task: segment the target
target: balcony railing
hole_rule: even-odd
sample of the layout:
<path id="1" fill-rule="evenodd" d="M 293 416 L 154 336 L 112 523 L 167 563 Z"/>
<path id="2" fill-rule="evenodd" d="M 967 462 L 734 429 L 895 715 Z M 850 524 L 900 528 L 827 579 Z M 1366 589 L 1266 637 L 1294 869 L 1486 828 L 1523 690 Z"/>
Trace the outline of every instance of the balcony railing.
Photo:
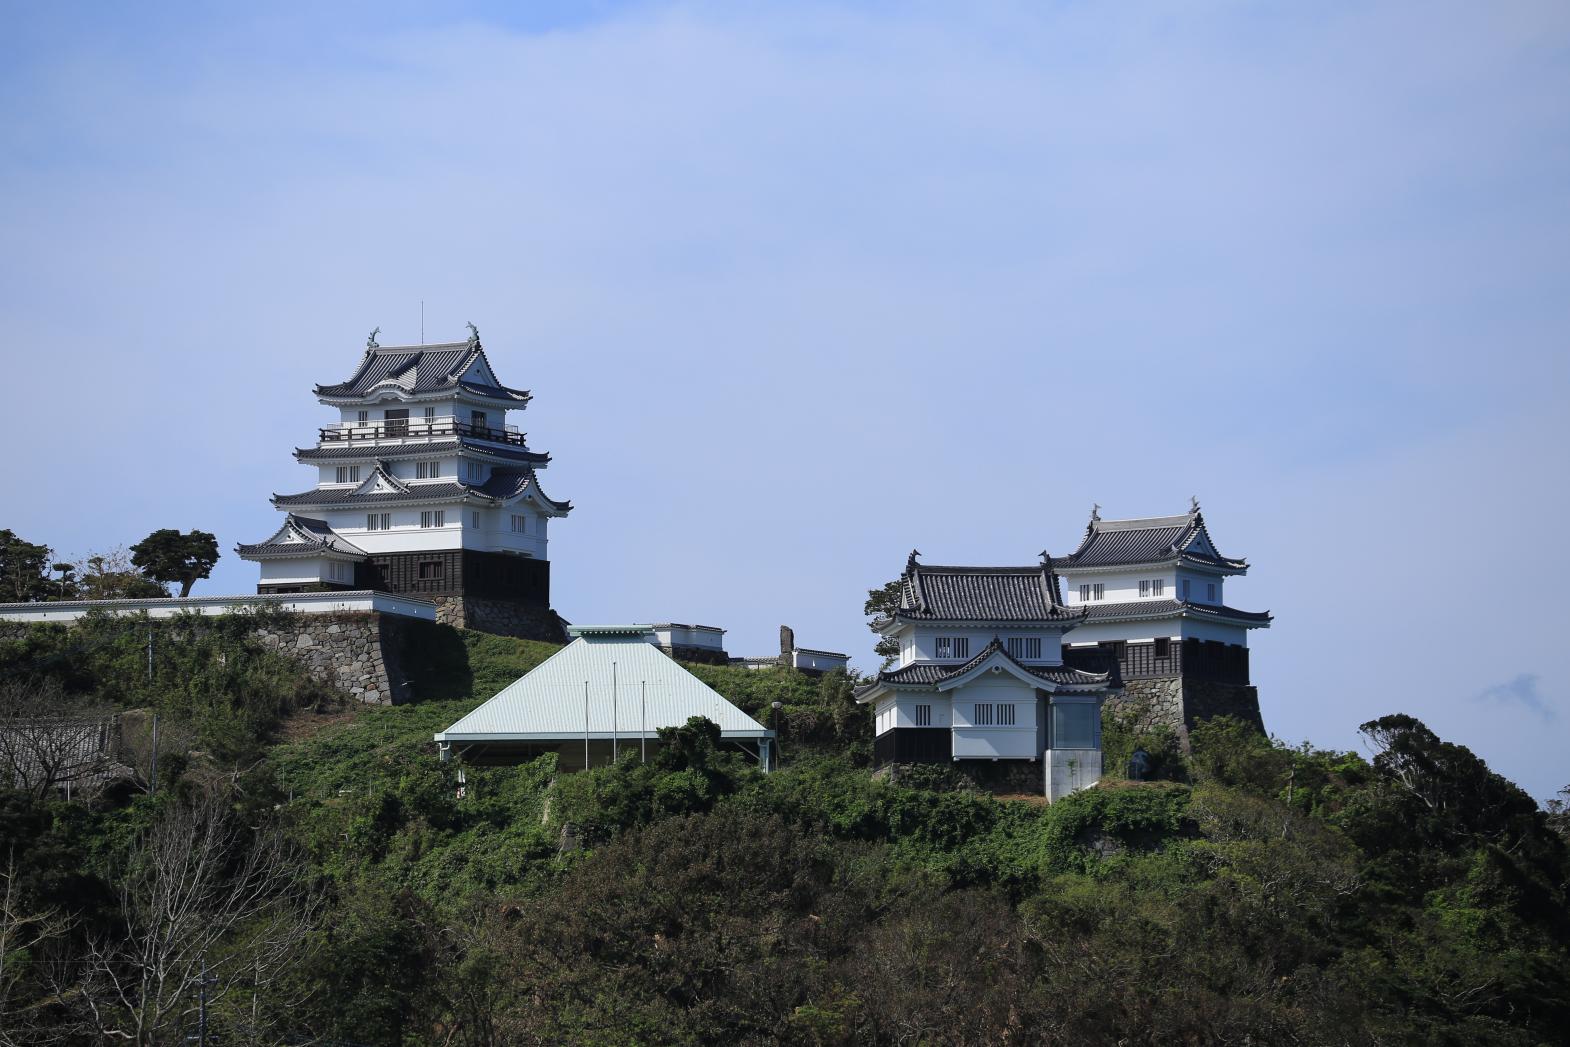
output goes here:
<path id="1" fill-rule="evenodd" d="M 497 426 L 476 426 L 446 418 L 428 421 L 419 419 L 348 423 L 319 429 L 320 440 L 324 443 L 443 437 L 464 437 L 524 447 L 526 435 L 513 425 Z"/>

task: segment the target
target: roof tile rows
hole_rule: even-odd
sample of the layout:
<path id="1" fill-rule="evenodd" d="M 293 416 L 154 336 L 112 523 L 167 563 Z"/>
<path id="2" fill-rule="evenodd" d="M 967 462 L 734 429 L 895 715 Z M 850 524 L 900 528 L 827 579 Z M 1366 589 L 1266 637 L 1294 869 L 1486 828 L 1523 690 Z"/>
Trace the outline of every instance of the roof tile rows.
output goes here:
<path id="1" fill-rule="evenodd" d="M 1013 622 L 1076 621 L 1082 614 L 1063 607 L 1056 577 L 1049 564 L 1023 567 L 969 567 L 921 565 L 912 554 L 902 578 L 902 600 L 895 617 L 907 620 Z"/>
<path id="2" fill-rule="evenodd" d="M 1246 571 L 1246 561 L 1224 557 L 1217 553 L 1201 515 L 1197 509 L 1179 516 L 1123 520 L 1103 520 L 1097 515 L 1092 516 L 1080 545 L 1074 552 L 1056 562 L 1065 572 L 1081 568 L 1129 566 L 1182 561 L 1222 568 L 1229 571 Z"/>
<path id="3" fill-rule="evenodd" d="M 484 359 L 484 352 L 477 341 L 419 346 L 368 346 L 355 374 L 345 382 L 317 385 L 316 395 L 326 397 L 362 397 L 379 386 L 389 384 L 411 395 L 463 390 L 490 398 L 525 402 L 531 397 L 527 391 L 460 380 L 476 359 Z M 484 365 L 490 371 L 488 359 Z"/>
<path id="4" fill-rule="evenodd" d="M 359 460 L 376 459 L 391 460 L 419 457 L 456 452 L 460 450 L 474 450 L 487 456 L 538 465 L 547 464 L 550 460 L 550 454 L 494 445 L 487 442 L 464 438 L 397 445 L 356 444 L 340 441 L 334 445 L 311 448 L 296 448 L 295 458 L 301 462 L 319 460 Z"/>

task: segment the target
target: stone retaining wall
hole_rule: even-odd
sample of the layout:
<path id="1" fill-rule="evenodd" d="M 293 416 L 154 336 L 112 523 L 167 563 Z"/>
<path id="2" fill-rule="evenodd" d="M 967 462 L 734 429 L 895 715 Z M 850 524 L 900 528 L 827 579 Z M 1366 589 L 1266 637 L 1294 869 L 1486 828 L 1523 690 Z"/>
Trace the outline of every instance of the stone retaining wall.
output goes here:
<path id="1" fill-rule="evenodd" d="M 377 613 L 291 616 L 283 625 L 261 628 L 254 634 L 260 642 L 298 660 L 317 680 L 346 694 L 352 700 L 370 704 L 396 704 L 412 698 L 405 674 L 399 671 L 389 672 L 389 662 L 396 664 L 406 623 L 401 618 Z"/>
<path id="2" fill-rule="evenodd" d="M 1258 700 L 1257 688 L 1252 685 L 1232 684 L 1176 677 L 1138 679 L 1125 682 L 1122 693 L 1108 698 L 1104 707 L 1116 716 L 1129 719 L 1134 730 L 1148 731 L 1162 727 L 1172 730 L 1186 751 L 1188 747 L 1188 729 L 1199 720 L 1225 715 L 1235 717 L 1264 731 Z"/>
<path id="3" fill-rule="evenodd" d="M 516 601 L 491 599 L 469 596 L 435 596 L 438 623 L 496 634 L 555 643 L 566 643 L 568 639 L 561 618 L 548 608 L 526 606 Z"/>

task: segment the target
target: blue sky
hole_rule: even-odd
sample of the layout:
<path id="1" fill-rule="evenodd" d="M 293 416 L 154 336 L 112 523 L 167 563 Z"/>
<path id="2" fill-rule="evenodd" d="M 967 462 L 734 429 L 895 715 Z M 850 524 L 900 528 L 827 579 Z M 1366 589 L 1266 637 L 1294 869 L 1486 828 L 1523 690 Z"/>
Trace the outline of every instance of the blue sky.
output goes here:
<path id="1" fill-rule="evenodd" d="M 579 508 L 552 533 L 557 608 L 573 621 L 670 619 L 724 625 L 732 654 L 769 652 L 782 621 L 807 645 L 852 651 L 872 665 L 860 602 L 918 547 L 930 562 L 1021 562 L 1074 547 L 1093 501 L 1109 516 L 1177 513 L 1197 494 L 1221 548 L 1255 565 L 1228 598 L 1278 615 L 1253 658 L 1267 726 L 1287 740 L 1353 748 L 1360 721 L 1409 711 L 1544 798 L 1570 780 L 1570 687 L 1559 668 L 1569 631 L 1566 455 L 1570 432 L 1570 9 L 1561 4 L 1211 3 L 1181 5 L 587 4 L 501 5 L 7 5 L 0 47 L 0 308 L 14 429 L 26 434 L 1 524 L 70 556 L 134 541 L 158 526 L 215 530 L 226 550 L 276 526 L 267 495 L 310 485 L 290 456 L 327 417 L 309 386 L 347 377 L 372 326 L 386 343 L 418 340 L 422 298 L 429 339 L 458 338 L 473 319 L 503 380 L 536 392 L 523 426 L 554 458 L 546 490 Z M 256 573 L 230 553 L 198 592 L 246 592 Z"/>

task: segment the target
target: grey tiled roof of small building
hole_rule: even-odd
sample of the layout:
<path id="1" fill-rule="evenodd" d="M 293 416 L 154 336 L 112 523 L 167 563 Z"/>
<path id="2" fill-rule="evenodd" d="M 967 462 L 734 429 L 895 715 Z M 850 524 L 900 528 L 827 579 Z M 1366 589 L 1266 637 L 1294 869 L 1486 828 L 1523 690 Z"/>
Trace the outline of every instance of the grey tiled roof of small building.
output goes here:
<path id="1" fill-rule="evenodd" d="M 1102 520 L 1097 516 L 1092 517 L 1079 547 L 1072 553 L 1055 561 L 1057 566 L 1067 572 L 1078 568 L 1132 566 L 1180 560 L 1232 570 L 1246 570 L 1247 562 L 1201 552 L 1189 547 L 1201 536 L 1215 549 L 1201 514 L 1196 510 L 1179 516 L 1123 520 Z"/>
<path id="2" fill-rule="evenodd" d="M 1271 613 L 1245 611 L 1226 606 L 1171 600 L 1149 599 L 1131 602 L 1104 603 L 1092 602 L 1082 605 L 1087 610 L 1086 624 L 1098 622 L 1157 619 L 1185 615 L 1191 617 L 1267 624 L 1273 620 Z"/>
<path id="3" fill-rule="evenodd" d="M 406 393 L 416 395 L 426 393 L 465 390 L 493 399 L 525 402 L 531 397 L 527 391 L 463 381 L 461 377 L 477 358 L 484 358 L 484 352 L 478 343 L 459 342 L 417 346 L 368 346 L 353 377 L 344 382 L 316 385 L 316 395 L 324 397 L 354 397 L 364 395 L 382 383 L 391 380 Z"/>
<path id="4" fill-rule="evenodd" d="M 930 566 L 917 563 L 913 554 L 902 577 L 902 598 L 896 617 L 906 620 L 1008 622 L 1075 621 L 1082 615 L 1063 606 L 1055 575 L 1050 564 L 1021 567 Z"/>
<path id="5" fill-rule="evenodd" d="M 497 447 L 482 441 L 466 439 L 452 439 L 423 444 L 384 445 L 341 442 L 341 446 L 328 445 L 314 448 L 296 448 L 295 457 L 299 461 L 359 459 L 397 460 L 449 453 L 461 450 L 474 450 L 489 456 L 538 465 L 549 463 L 551 457 L 548 453 L 534 452 L 512 447 Z"/>

